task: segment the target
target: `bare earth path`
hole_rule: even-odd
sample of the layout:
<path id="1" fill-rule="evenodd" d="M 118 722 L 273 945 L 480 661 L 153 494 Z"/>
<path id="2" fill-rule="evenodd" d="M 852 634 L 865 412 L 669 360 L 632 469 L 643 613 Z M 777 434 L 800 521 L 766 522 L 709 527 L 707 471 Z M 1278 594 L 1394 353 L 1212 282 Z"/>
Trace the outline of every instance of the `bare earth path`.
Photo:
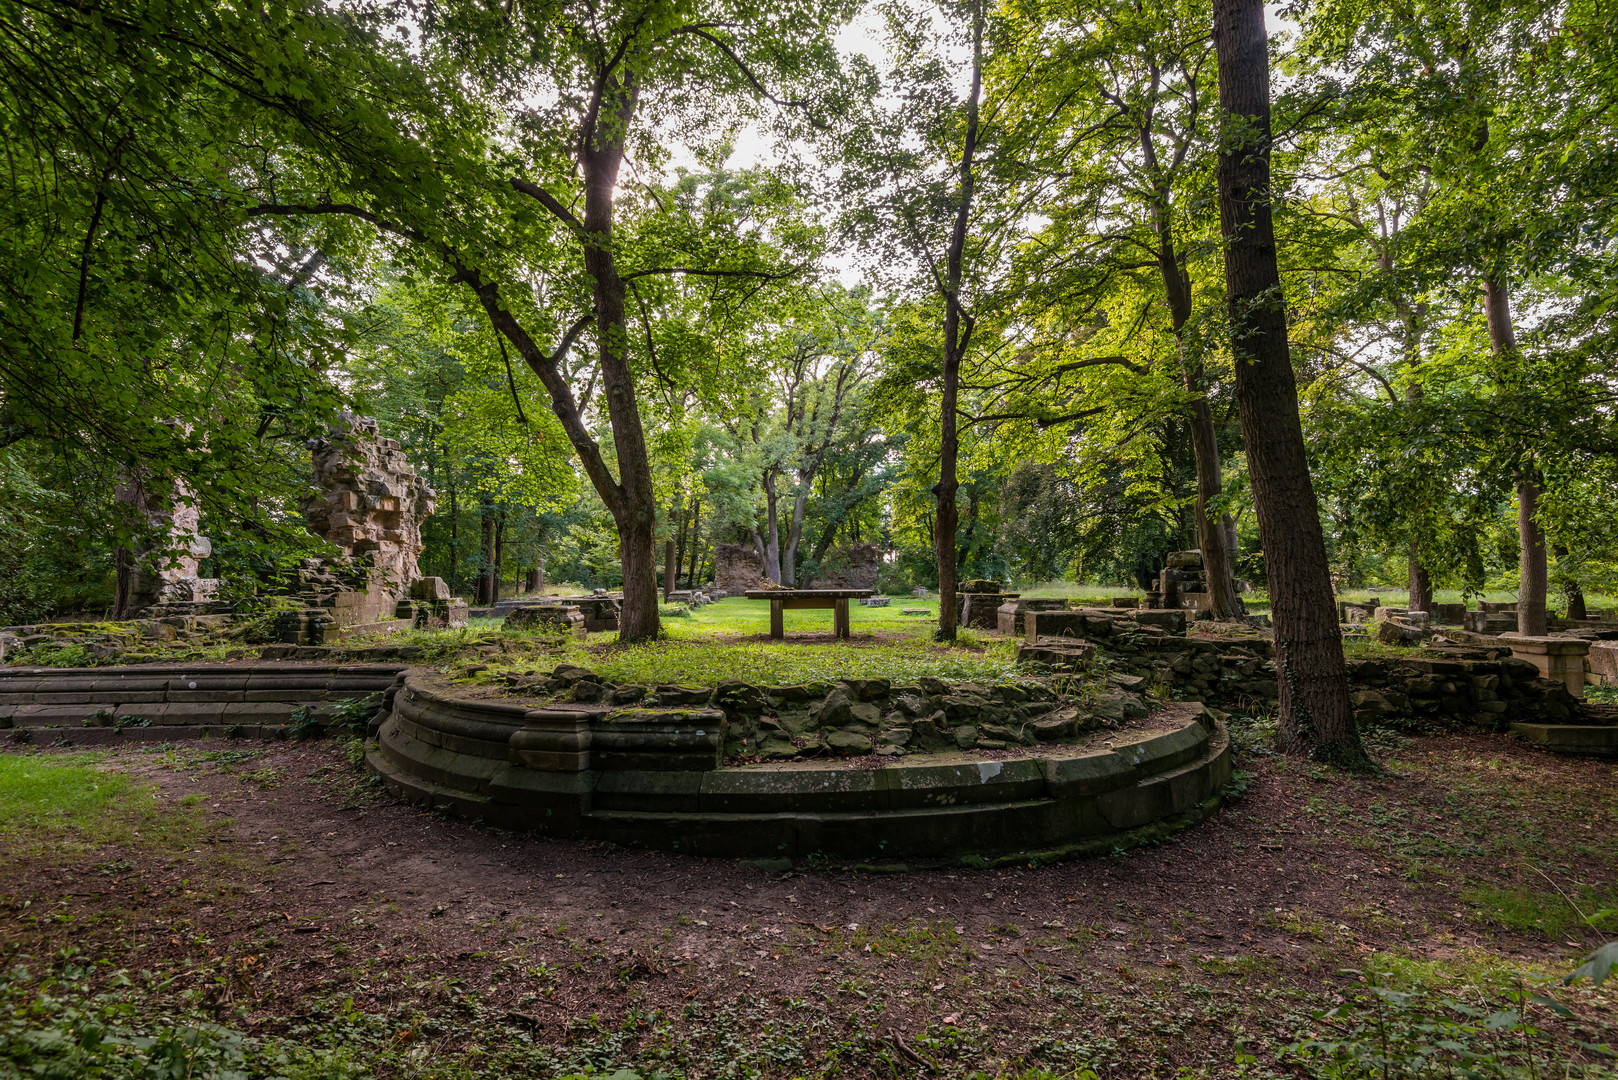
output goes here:
<path id="1" fill-rule="evenodd" d="M 512 1031 L 603 1065 L 666 1060 L 677 1074 L 717 1075 L 727 1052 L 767 1076 L 817 1071 L 885 1075 L 893 1068 L 939 1071 L 1093 1067 L 1104 1075 L 1161 1075 L 1183 1066 L 1225 1074 L 1247 1053 L 1263 1061 L 1312 1026 L 1307 1012 L 1330 1005 L 1368 969 L 1433 986 L 1467 976 L 1480 987 L 1523 970 L 1568 971 L 1603 938 L 1556 908 L 1583 895 L 1618 896 L 1618 788 L 1612 763 L 1559 759 L 1490 735 L 1406 740 L 1389 754 L 1387 776 L 1353 780 L 1268 756 L 1245 760 L 1247 789 L 1212 820 L 1160 846 L 1049 867 L 880 874 L 810 869 L 792 871 L 552 841 L 490 830 L 391 802 L 354 770 L 334 743 L 193 746 L 116 752 L 104 765 L 149 779 L 178 813 L 206 814 L 205 839 L 187 852 L 133 844 L 62 859 L 45 850 L 0 865 L 0 961 L 11 963 L 71 946 L 116 967 L 168 971 L 207 998 L 223 1021 L 251 1032 L 280 1032 L 336 1002 L 397 1019 L 396 1041 L 473 1039 L 453 1021 L 473 1004 Z M 1554 1023 L 1557 1040 L 1610 1041 L 1615 1001 L 1608 989 L 1571 994 L 1575 1016 Z M 1493 895 L 1539 897 L 1544 924 L 1508 928 L 1515 916 L 1489 907 Z"/>

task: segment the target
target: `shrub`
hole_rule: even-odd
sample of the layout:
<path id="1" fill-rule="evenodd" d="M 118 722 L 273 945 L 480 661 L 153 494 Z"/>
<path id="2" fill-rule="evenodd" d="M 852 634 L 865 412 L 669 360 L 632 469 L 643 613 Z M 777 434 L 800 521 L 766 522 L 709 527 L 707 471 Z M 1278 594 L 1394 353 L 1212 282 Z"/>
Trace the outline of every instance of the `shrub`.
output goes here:
<path id="1" fill-rule="evenodd" d="M 876 589 L 879 593 L 892 596 L 907 595 L 912 591 L 913 584 L 909 575 L 899 563 L 884 563 L 879 568 L 876 580 Z"/>

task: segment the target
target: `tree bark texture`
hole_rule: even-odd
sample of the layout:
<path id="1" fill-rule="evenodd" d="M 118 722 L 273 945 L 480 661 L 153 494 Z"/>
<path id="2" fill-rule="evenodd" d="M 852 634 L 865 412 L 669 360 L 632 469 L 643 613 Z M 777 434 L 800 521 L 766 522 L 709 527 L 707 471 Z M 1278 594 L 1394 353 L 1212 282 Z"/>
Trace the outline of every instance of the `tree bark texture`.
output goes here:
<path id="1" fill-rule="evenodd" d="M 688 583 L 692 589 L 698 588 L 698 567 L 700 548 L 700 497 L 696 497 L 693 502 L 690 531 L 690 548 L 691 556 Z"/>
<path id="2" fill-rule="evenodd" d="M 1214 0 L 1214 38 L 1218 60 L 1220 97 L 1228 127 L 1216 166 L 1237 396 L 1270 591 L 1279 683 L 1279 720 L 1284 750 L 1308 752 L 1319 759 L 1359 769 L 1368 765 L 1350 703 L 1340 634 L 1318 506 L 1310 478 L 1287 337 L 1270 202 L 1270 112 L 1267 41 L 1262 0 Z"/>
<path id="3" fill-rule="evenodd" d="M 1204 364 L 1186 353 L 1184 331 L 1192 315 L 1191 283 L 1175 241 L 1167 191 L 1159 191 L 1155 211 L 1154 230 L 1157 236 L 1157 260 L 1171 316 L 1171 326 L 1179 345 L 1184 386 L 1193 397 L 1187 418 L 1191 438 L 1196 478 L 1195 516 L 1197 539 L 1210 596 L 1212 618 L 1226 621 L 1246 613 L 1234 586 L 1233 547 L 1227 544 L 1227 533 L 1212 509 L 1222 491 L 1222 469 L 1214 420 L 1206 395 Z M 1150 134 L 1142 130 L 1141 142 L 1148 169 L 1157 174 L 1157 158 Z"/>
<path id="4" fill-rule="evenodd" d="M 476 603 L 486 606 L 493 602 L 490 593 L 490 580 L 493 557 L 494 537 L 492 509 L 486 501 L 482 505 L 480 513 L 480 542 L 478 558 L 479 564 L 474 593 Z"/>
<path id="5" fill-rule="evenodd" d="M 1410 611 L 1431 611 L 1433 599 L 1430 577 L 1422 558 L 1418 541 L 1412 538 L 1409 545 L 1408 589 L 1409 595 L 1407 606 Z"/>
<path id="6" fill-rule="evenodd" d="M 662 597 L 664 602 L 668 602 L 675 585 L 676 563 L 676 542 L 672 539 L 665 541 Z"/>
<path id="7" fill-rule="evenodd" d="M 1520 580 L 1518 602 L 1518 633 L 1542 637 L 1548 633 L 1548 563 L 1543 534 L 1538 524 L 1537 514 L 1540 485 L 1536 475 L 1529 473 L 1519 479 L 1517 486 L 1520 545 Z"/>
<path id="8" fill-rule="evenodd" d="M 506 511 L 502 505 L 496 517 L 493 549 L 490 567 L 491 594 L 490 603 L 499 603 L 502 583 L 502 570 L 504 559 L 504 538 L 506 519 Z"/>
<path id="9" fill-rule="evenodd" d="M 775 477 L 767 472 L 762 483 L 766 498 L 766 524 L 767 536 L 761 552 L 763 559 L 765 577 L 771 582 L 777 584 L 783 584 L 782 567 L 780 553 L 780 535 L 778 509 L 778 498 Z"/>
<path id="10" fill-rule="evenodd" d="M 958 184 L 958 203 L 946 258 L 941 290 L 945 306 L 941 400 L 940 479 L 933 489 L 938 504 L 934 541 L 940 600 L 938 640 L 951 642 L 957 637 L 956 583 L 956 538 L 959 516 L 957 501 L 959 449 L 957 415 L 961 360 L 969 344 L 974 321 L 961 304 L 962 268 L 975 184 L 975 157 L 979 132 L 979 114 L 982 83 L 984 0 L 978 0 L 973 9 L 973 66 Z"/>
<path id="11" fill-rule="evenodd" d="M 1540 476 L 1531 459 L 1525 456 L 1517 477 L 1520 569 L 1520 581 L 1518 603 L 1518 632 L 1541 637 L 1548 633 L 1548 614 L 1546 608 L 1548 589 L 1548 568 L 1544 535 L 1536 513 L 1540 490 Z M 1484 280 L 1484 305 L 1492 351 L 1502 360 L 1513 363 L 1519 355 L 1508 291 L 1503 274 L 1492 274 Z"/>

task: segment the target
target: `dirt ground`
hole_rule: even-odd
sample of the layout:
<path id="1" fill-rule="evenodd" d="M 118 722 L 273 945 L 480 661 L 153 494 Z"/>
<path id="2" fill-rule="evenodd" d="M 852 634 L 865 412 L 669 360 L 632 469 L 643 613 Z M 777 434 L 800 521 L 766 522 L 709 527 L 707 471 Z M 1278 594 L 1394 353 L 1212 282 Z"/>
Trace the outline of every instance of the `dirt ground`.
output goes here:
<path id="1" fill-rule="evenodd" d="M 1281 1067 L 1282 1046 L 1321 1027 L 1310 1012 L 1330 1007 L 1367 979 L 1479 995 L 1527 972 L 1566 973 L 1603 938 L 1560 912 L 1535 926 L 1462 895 L 1565 898 L 1618 896 L 1618 784 L 1613 763 L 1558 758 L 1493 735 L 1407 739 L 1381 748 L 1387 773 L 1355 779 L 1265 754 L 1244 759 L 1235 797 L 1213 818 L 1158 846 L 1047 867 L 875 874 L 812 868 L 773 872 L 738 863 L 554 841 L 484 828 L 392 802 L 356 770 L 339 743 L 207 744 L 115 752 L 101 765 L 149 779 L 168 802 L 208 816 L 204 842 L 185 852 L 132 844 L 83 856 L 7 858 L 0 867 L 0 964 L 72 946 L 117 968 L 158 970 L 205 990 L 221 1018 L 250 1033 L 288 1030 L 316 997 L 398 1019 L 398 1040 L 410 1041 L 415 1017 L 452 1014 L 468 1001 L 546 1046 L 589 1045 L 599 1064 L 645 1067 L 654 1050 L 680 1065 L 673 1075 L 718 1075 L 727 1038 L 761 1075 L 794 1075 L 838 1060 L 837 1075 L 1093 1068 L 1102 1075 L 1233 1074 Z M 1617 1013 L 1612 986 L 1561 992 L 1573 1015 L 1544 1021 L 1567 1060 L 1600 1060 L 1574 1042 L 1610 1042 Z"/>

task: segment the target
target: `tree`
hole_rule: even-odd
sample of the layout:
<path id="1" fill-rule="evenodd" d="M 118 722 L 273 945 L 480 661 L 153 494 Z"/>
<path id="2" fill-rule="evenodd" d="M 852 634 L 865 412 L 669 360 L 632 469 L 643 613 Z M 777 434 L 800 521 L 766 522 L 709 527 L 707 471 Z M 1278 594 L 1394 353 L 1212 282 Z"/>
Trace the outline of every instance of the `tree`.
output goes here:
<path id="1" fill-rule="evenodd" d="M 996 233 L 994 226 L 973 229 L 985 142 L 983 117 L 987 16 L 985 0 L 969 0 L 935 9 L 894 2 L 882 8 L 892 58 L 891 85 L 899 106 L 858 117 L 858 125 L 842 132 L 847 202 L 856 207 L 851 215 L 852 230 L 903 254 L 922 279 L 905 281 L 907 291 L 927 293 L 940 309 L 935 364 L 938 393 L 938 460 L 932 535 L 940 600 L 939 641 L 956 637 L 956 548 L 961 371 L 979 326 L 969 294 L 981 283 L 969 263 L 985 264 L 985 235 Z M 958 74 L 967 87 L 962 97 L 952 84 Z M 948 25 L 942 32 L 935 29 L 935 14 Z"/>
<path id="2" fill-rule="evenodd" d="M 997 58 L 1004 82 L 1017 78 L 1015 125 L 1027 131 L 1018 141 L 1039 149 L 1018 158 L 1045 166 L 1030 170 L 1029 188 L 1050 187 L 1034 204 L 1051 222 L 1019 254 L 1019 276 L 1028 284 L 1022 301 L 1032 311 L 1059 306 L 1064 313 L 1047 332 L 1063 343 L 1047 342 L 1018 353 L 1007 363 L 1001 385 L 1022 395 L 1050 393 L 1054 412 L 1072 404 L 1059 375 L 1084 376 L 1085 367 L 1117 366 L 1139 379 L 1163 379 L 1162 367 L 1185 389 L 1178 399 L 1159 400 L 1185 419 L 1196 472 L 1194 520 L 1215 618 L 1229 619 L 1244 612 L 1233 581 L 1233 525 L 1224 509 L 1220 425 L 1214 415 L 1213 304 L 1202 298 L 1201 277 L 1218 282 L 1208 199 L 1214 151 L 1211 107 L 1212 47 L 1207 34 L 1208 5 L 1202 0 L 1142 7 L 1127 2 L 1092 5 L 1076 18 L 1057 20 L 1037 8 L 1014 38 L 1014 50 Z M 1093 403 L 1108 399 L 1110 387 L 1087 397 Z"/>
<path id="3" fill-rule="evenodd" d="M 1214 0 L 1214 38 L 1218 55 L 1220 103 L 1228 124 L 1217 167 L 1221 224 L 1225 239 L 1226 284 L 1237 395 L 1272 604 L 1279 689 L 1279 721 L 1285 745 L 1350 769 L 1369 766 L 1349 701 L 1346 672 L 1318 506 L 1311 481 L 1288 342 L 1272 218 L 1270 178 L 1270 101 L 1268 44 L 1262 0 Z"/>
<path id="4" fill-rule="evenodd" d="M 762 232 L 713 205 L 699 222 L 670 213 L 687 245 L 670 251 L 668 228 L 651 227 L 645 246 L 620 227 L 620 206 L 637 205 L 654 225 L 662 210 L 678 211 L 620 171 L 632 155 L 652 168 L 666 161 L 665 137 L 677 130 L 698 138 L 757 98 L 795 114 L 824 105 L 810 91 L 836 92 L 837 64 L 827 27 L 849 13 L 843 5 L 807 3 L 765 17 L 750 5 L 626 0 L 606 8 L 584 3 L 447 4 L 422 24 L 421 59 L 410 64 L 376 35 L 368 45 L 381 70 L 373 80 L 393 109 L 411 122 L 378 121 L 368 154 L 327 163 L 319 189 L 265 191 L 248 216 L 348 215 L 410 245 L 412 258 L 470 290 L 492 324 L 539 379 L 585 474 L 615 521 L 621 543 L 624 595 L 619 638 L 633 642 L 659 633 L 656 553 L 658 502 L 640 399 L 654 359 L 639 352 L 629 315 L 631 289 L 652 278 L 694 276 L 744 292 L 796 276 L 803 264 L 760 263 Z M 609 422 L 610 455 L 590 427 L 587 411 L 595 392 Z M 589 332 L 595 352 L 585 371 L 569 359 L 574 343 Z M 401 5 L 379 10 L 402 30 L 410 12 Z M 492 122 L 505 136 L 495 144 L 482 137 Z"/>
<path id="5" fill-rule="evenodd" d="M 278 90 L 257 78 L 265 69 L 293 63 L 310 39 L 311 23 L 275 5 L 249 16 L 196 3 L 169 4 L 157 19 L 143 3 L 0 4 L 0 162 L 9 209 L 0 230 L 0 448 L 27 444 L 18 462 L 59 463 L 81 484 L 144 487 L 146 505 L 160 514 L 182 495 L 198 504 L 220 551 L 244 551 L 241 572 L 272 550 L 297 548 L 296 494 L 308 472 L 304 440 L 322 430 L 341 402 L 324 373 L 354 338 L 341 302 L 352 299 L 323 271 L 350 266 L 357 250 L 339 233 L 271 236 L 265 229 L 242 229 L 233 207 L 265 173 L 264 147 L 281 139 L 276 114 L 249 103 L 256 94 L 273 100 Z M 172 539 L 129 505 L 80 493 L 63 505 L 108 546 L 167 558 Z"/>

